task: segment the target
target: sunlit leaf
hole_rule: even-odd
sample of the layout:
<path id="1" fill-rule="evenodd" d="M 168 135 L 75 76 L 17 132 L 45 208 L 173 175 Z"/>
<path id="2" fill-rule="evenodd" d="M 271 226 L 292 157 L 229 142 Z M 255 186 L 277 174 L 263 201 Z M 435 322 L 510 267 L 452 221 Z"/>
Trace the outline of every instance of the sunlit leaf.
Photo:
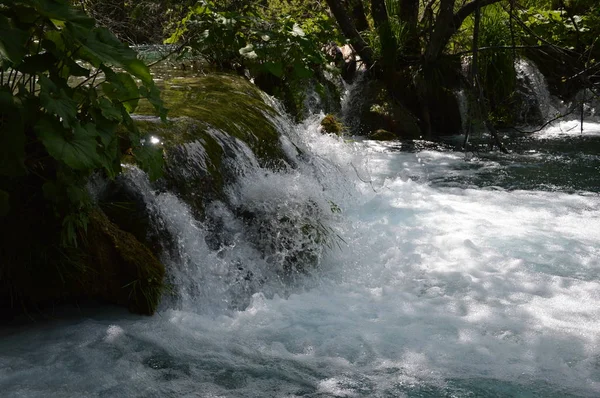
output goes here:
<path id="1" fill-rule="evenodd" d="M 163 172 L 164 159 L 163 158 L 162 148 L 151 144 L 145 144 L 134 147 L 133 152 L 137 163 L 148 175 L 151 180 L 155 180 L 161 177 Z"/>
<path id="2" fill-rule="evenodd" d="M 300 26 L 296 23 L 294 23 L 291 33 L 293 36 L 297 36 L 301 37 L 305 36 L 305 33 Z"/>
<path id="3" fill-rule="evenodd" d="M 139 101 L 140 93 L 137 85 L 129 73 L 106 73 L 105 71 L 107 80 L 101 86 L 103 91 L 109 99 L 115 100 L 123 104 L 123 105 L 128 112 L 132 112 L 137 108 Z"/>
<path id="4" fill-rule="evenodd" d="M 257 55 L 252 44 L 248 44 L 248 45 L 244 47 L 239 49 L 239 54 L 246 58 L 253 59 L 257 58 Z"/>

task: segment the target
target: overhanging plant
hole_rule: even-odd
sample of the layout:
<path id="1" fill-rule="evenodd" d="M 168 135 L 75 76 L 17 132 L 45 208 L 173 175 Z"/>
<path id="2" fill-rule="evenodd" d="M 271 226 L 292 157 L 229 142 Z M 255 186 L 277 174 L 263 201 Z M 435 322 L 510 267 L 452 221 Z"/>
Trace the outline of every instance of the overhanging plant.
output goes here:
<path id="1" fill-rule="evenodd" d="M 0 217 L 6 216 L 19 198 L 14 194 L 28 177 L 34 176 L 41 186 L 40 193 L 53 204 L 56 215 L 62 222 L 62 244 L 72 246 L 77 244 L 77 231 L 85 230 L 87 223 L 87 213 L 90 203 L 85 186 L 90 174 L 100 171 L 112 178 L 121 172 L 121 159 L 124 153 L 131 154 L 140 166 L 156 179 L 162 170 L 162 155 L 160 150 L 144 144 L 141 136 L 130 116 L 141 99 L 149 100 L 163 119 L 166 112 L 147 66 L 137 58 L 136 52 L 121 42 L 105 28 L 97 27 L 94 19 L 73 8 L 64 0 L 0 0 Z"/>

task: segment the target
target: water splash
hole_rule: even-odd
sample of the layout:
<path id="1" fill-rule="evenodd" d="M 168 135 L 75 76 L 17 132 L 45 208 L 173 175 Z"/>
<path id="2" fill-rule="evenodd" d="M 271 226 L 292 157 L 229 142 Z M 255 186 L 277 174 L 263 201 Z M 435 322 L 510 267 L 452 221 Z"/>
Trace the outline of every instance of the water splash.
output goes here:
<path id="1" fill-rule="evenodd" d="M 526 90 L 522 93 L 530 104 L 536 106 L 540 113 L 542 122 L 549 121 L 562 113 L 557 105 L 557 100 L 551 96 L 546 80 L 535 64 L 524 58 L 520 58 L 515 63 L 515 68 L 517 73 L 517 77 L 522 80 Z M 522 115 L 521 119 L 527 122 L 528 118 Z"/>
<path id="2" fill-rule="evenodd" d="M 362 94 L 368 81 L 367 74 L 365 71 L 359 70 L 351 85 L 343 81 L 344 89 L 341 104 L 341 114 L 342 122 L 349 127 L 352 133 L 359 135 L 363 133 L 360 130 L 361 119 L 360 121 L 361 108 L 362 109 L 366 99 Z"/>
<path id="3" fill-rule="evenodd" d="M 94 313 L 90 318 L 43 324 L 28 330 L 3 332 L 0 342 L 0 388 L 5 396 L 74 396 L 337 397 L 418 396 L 422 397 L 525 396 L 597 397 L 600 393 L 600 262 L 600 201 L 596 193 L 569 194 L 534 190 L 511 191 L 487 186 L 452 187 L 435 185 L 436 178 L 449 171 L 468 174 L 460 153 L 425 151 L 408 153 L 371 142 L 346 143 L 340 138 L 318 133 L 318 115 L 297 126 L 285 118 L 277 119 L 285 135 L 282 140 L 294 165 L 276 172 L 263 169 L 247 170 L 228 185 L 226 198 L 209 206 L 207 212 L 224 226 L 216 243 L 206 243 L 215 230 L 191 217 L 190 209 L 171 193 L 155 189 L 137 169 L 131 169 L 125 178 L 141 192 L 156 221 L 156 228 L 173 232 L 175 247 L 164 254 L 175 272 L 173 283 L 182 287 L 173 305 L 166 305 L 155 318 L 141 318 L 121 313 Z M 343 248 L 320 253 L 320 267 L 309 277 L 289 288 L 275 277 L 268 279 L 280 255 L 264 255 L 255 245 L 262 237 L 259 223 L 243 221 L 240 212 L 268 213 L 267 223 L 286 213 L 320 217 L 344 239 Z M 316 210 L 298 208 L 300 199 L 310 198 Z M 248 270 L 260 276 L 252 286 L 244 283 Z M 343 213 L 327 213 L 332 200 Z"/>

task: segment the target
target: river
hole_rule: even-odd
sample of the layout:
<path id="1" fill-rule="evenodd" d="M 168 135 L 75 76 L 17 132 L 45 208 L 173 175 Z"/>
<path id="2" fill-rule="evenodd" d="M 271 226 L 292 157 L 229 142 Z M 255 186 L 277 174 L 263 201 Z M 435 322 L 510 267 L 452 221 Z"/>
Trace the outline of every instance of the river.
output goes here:
<path id="1" fill-rule="evenodd" d="M 211 250 L 204 241 L 208 232 L 202 224 L 193 221 L 186 206 L 170 193 L 155 193 L 153 205 L 171 231 L 177 231 L 180 258 L 169 265 L 179 300 L 165 300 L 158 314 L 150 318 L 131 315 L 119 309 L 96 307 L 57 311 L 56 320 L 6 327 L 0 333 L 0 396 L 4 397 L 600 397 L 600 162 L 595 151 L 600 141 L 600 124 L 587 123 L 583 134 L 566 122 L 522 138 L 512 154 L 461 153 L 451 150 L 403 149 L 401 144 L 346 140 L 317 132 L 318 117 L 311 117 L 301 125 L 287 126 L 289 139 L 312 155 L 298 169 L 277 173 L 259 169 L 229 187 L 232 200 L 252 206 L 293 206 L 301 198 L 309 198 L 322 207 L 335 204 L 335 210 L 325 221 L 336 243 L 320 254 L 318 268 L 285 284 L 272 278 L 267 264 L 248 244 L 245 230 L 218 203 L 210 210 L 227 221 L 233 238 L 224 249 Z M 234 264 L 260 283 L 247 284 L 227 270 Z M 132 169 L 131 179 L 144 186 L 144 177 Z"/>

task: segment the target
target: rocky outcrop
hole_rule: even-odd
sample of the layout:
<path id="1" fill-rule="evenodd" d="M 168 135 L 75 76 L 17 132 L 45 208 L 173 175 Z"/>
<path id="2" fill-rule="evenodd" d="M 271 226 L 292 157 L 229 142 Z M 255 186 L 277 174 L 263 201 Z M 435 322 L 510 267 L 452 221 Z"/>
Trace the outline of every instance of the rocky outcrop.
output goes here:
<path id="1" fill-rule="evenodd" d="M 154 313 L 159 303 L 164 286 L 165 268 L 148 248 L 131 234 L 122 230 L 108 219 L 100 209 L 94 209 L 87 215 L 87 227 L 77 230 L 78 246 L 63 246 L 60 241 L 62 226 L 51 212 L 47 212 L 41 201 L 36 208 L 31 208 L 25 217 L 2 219 L 12 232 L 11 237 L 4 240 L 0 253 L 0 318 L 10 317 L 21 313 L 42 314 L 59 304 L 99 301 L 124 306 L 134 313 L 149 315 Z M 26 210 L 27 206 L 18 210 Z"/>
<path id="2" fill-rule="evenodd" d="M 140 242 L 130 233 L 123 231 L 115 224 L 110 221 L 102 211 L 96 209 L 90 214 L 89 223 L 83 246 L 86 270 L 80 277 L 79 281 L 73 281 L 75 290 L 77 296 L 94 298 L 126 307 L 132 312 L 147 315 L 153 315 L 160 301 L 164 288 L 165 267 L 146 246 Z M 82 288 L 78 293 L 77 287 Z"/>

